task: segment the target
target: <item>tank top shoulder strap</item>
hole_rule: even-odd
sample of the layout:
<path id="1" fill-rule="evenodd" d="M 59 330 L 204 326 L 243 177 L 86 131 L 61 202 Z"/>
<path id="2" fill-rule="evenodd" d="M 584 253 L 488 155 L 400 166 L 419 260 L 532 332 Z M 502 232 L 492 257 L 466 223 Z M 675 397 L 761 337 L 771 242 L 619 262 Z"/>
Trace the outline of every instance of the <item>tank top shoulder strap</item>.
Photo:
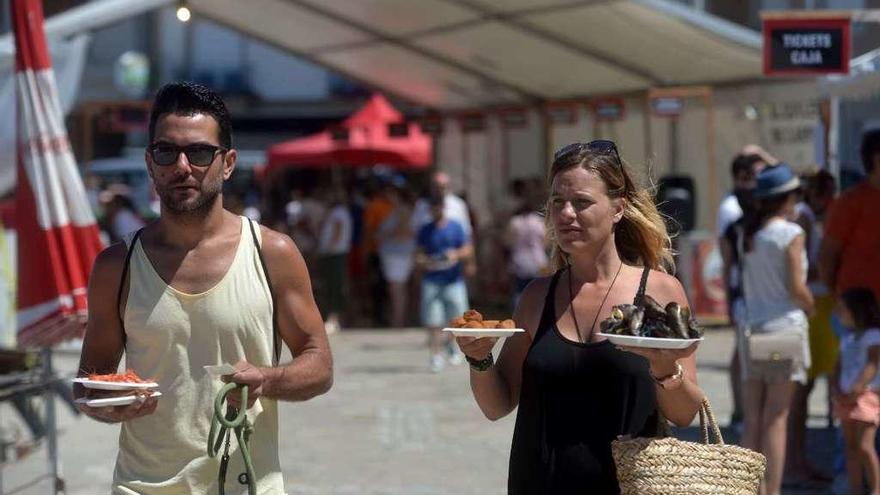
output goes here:
<path id="1" fill-rule="evenodd" d="M 281 348 L 281 341 L 279 333 L 277 310 L 276 312 L 277 303 L 268 267 L 263 253 L 262 244 L 262 237 L 259 224 L 249 219 L 242 217 L 247 223 L 249 227 L 253 244 L 260 262 L 272 302 L 272 333 L 273 365 L 278 365 L 280 360 Z"/>
<path id="2" fill-rule="evenodd" d="M 652 268 L 646 266 L 643 270 L 641 277 L 640 284 L 638 290 L 634 299 L 633 304 L 637 306 L 642 306 L 645 294 L 648 277 Z"/>
<path id="3" fill-rule="evenodd" d="M 126 245 L 126 253 L 117 290 L 116 304 L 117 314 L 120 324 L 122 335 L 123 346 L 125 345 L 127 336 L 124 327 L 124 315 L 122 311 L 121 304 L 123 293 L 128 277 L 131 260 L 135 247 L 144 229 L 140 228 L 123 236 L 123 240 Z"/>
<path id="4" fill-rule="evenodd" d="M 550 281 L 545 298 L 544 305 L 538 327 L 536 331 L 535 340 L 554 324 L 555 324 L 555 290 L 559 279 L 561 275 L 567 268 L 561 268 L 555 272 Z"/>

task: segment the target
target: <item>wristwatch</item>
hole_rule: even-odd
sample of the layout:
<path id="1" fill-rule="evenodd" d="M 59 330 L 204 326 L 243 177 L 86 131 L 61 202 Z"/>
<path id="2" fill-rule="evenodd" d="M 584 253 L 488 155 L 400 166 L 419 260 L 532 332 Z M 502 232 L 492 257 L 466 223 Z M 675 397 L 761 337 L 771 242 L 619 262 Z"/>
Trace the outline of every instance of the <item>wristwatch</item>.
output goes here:
<path id="1" fill-rule="evenodd" d="M 651 376 L 658 385 L 665 390 L 673 390 L 679 388 L 683 382 L 684 374 L 683 366 L 678 362 L 676 362 L 676 371 L 669 375 L 662 377 L 656 377 L 651 372 Z"/>
<path id="2" fill-rule="evenodd" d="M 474 359 L 469 356 L 465 355 L 465 357 L 471 368 L 472 369 L 479 372 L 483 372 L 489 369 L 494 363 L 494 359 L 491 351 L 484 359 L 480 360 Z"/>

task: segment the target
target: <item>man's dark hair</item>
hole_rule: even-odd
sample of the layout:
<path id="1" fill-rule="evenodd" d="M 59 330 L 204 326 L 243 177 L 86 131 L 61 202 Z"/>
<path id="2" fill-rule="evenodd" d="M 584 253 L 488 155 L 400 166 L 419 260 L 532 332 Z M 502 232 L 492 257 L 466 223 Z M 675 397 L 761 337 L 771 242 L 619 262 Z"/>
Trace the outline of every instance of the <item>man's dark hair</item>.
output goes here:
<path id="1" fill-rule="evenodd" d="M 731 163 L 731 174 L 734 178 L 743 172 L 753 173 L 755 163 L 762 162 L 763 160 L 758 154 L 738 154 Z"/>
<path id="2" fill-rule="evenodd" d="M 163 86 L 156 94 L 150 116 L 149 129 L 149 139 L 151 144 L 154 140 L 157 121 L 162 115 L 169 114 L 189 116 L 200 114 L 211 115 L 219 125 L 219 144 L 227 149 L 232 147 L 231 120 L 229 113 L 222 99 L 212 90 L 200 84 L 189 82 L 173 82 Z"/>
<path id="3" fill-rule="evenodd" d="M 874 165 L 874 157 L 878 154 L 880 154 L 880 129 L 873 129 L 863 133 L 860 151 L 863 166 L 866 173 L 870 175 L 873 171 Z"/>

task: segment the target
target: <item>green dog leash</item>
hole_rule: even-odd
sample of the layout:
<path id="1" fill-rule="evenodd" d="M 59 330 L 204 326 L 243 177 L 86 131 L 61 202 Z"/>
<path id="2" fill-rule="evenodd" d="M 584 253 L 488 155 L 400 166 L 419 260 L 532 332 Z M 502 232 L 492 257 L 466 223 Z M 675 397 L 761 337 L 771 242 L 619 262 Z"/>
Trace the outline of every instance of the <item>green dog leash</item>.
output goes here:
<path id="1" fill-rule="evenodd" d="M 225 482 L 229 459 L 230 432 L 234 431 L 244 463 L 246 471 L 238 476 L 239 483 L 248 485 L 248 495 L 256 495 L 256 480 L 248 444 L 253 428 L 246 416 L 246 408 L 248 393 L 248 385 L 240 385 L 242 410 L 227 405 L 226 412 L 223 412 L 223 406 L 228 394 L 240 386 L 235 383 L 227 383 L 217 395 L 214 402 L 214 411 L 208 439 L 207 452 L 209 457 L 214 458 L 220 450 L 221 444 L 225 444 L 218 475 L 219 489 L 219 495 L 225 495 Z"/>

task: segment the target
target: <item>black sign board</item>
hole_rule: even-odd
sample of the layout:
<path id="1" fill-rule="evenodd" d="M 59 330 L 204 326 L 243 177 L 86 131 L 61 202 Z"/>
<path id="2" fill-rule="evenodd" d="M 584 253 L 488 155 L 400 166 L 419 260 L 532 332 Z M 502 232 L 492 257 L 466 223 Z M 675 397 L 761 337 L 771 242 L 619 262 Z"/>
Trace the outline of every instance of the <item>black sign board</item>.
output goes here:
<path id="1" fill-rule="evenodd" d="M 850 18 L 829 18 L 765 19 L 763 23 L 764 53 L 764 75 L 784 75 L 845 74 L 849 72 L 850 47 Z"/>
<path id="2" fill-rule="evenodd" d="M 673 96 L 661 96 L 651 98 L 651 107 L 654 115 L 660 117 L 678 117 L 683 111 L 684 102 L 682 98 Z"/>
<path id="3" fill-rule="evenodd" d="M 578 120 L 578 112 L 581 107 L 579 105 L 572 103 L 550 103 L 545 106 L 545 113 L 551 123 L 557 124 L 570 125 L 575 124 Z"/>
<path id="4" fill-rule="evenodd" d="M 592 110 L 596 121 L 605 122 L 609 122 L 621 120 L 625 117 L 625 101 L 621 98 L 613 97 L 603 98 L 594 99 L 591 103 Z"/>

